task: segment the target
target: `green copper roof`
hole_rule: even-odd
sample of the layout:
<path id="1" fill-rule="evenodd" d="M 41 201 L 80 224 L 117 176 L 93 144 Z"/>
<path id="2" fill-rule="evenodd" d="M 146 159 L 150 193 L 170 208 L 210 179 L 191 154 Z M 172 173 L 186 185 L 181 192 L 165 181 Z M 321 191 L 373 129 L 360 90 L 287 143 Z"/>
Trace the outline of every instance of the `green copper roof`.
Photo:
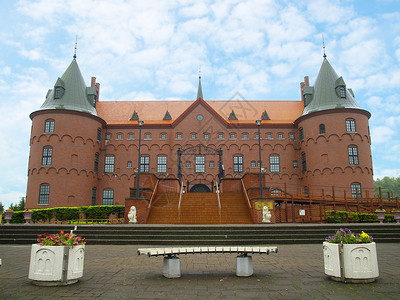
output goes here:
<path id="1" fill-rule="evenodd" d="M 360 109 L 360 108 L 354 99 L 353 93 L 348 90 L 342 77 L 339 77 L 326 58 L 324 58 L 322 65 L 314 85 L 313 89 L 308 87 L 303 92 L 304 95 L 307 101 L 302 115 L 306 115 L 315 112 L 332 109 L 343 108 L 353 108 Z M 344 87 L 345 91 L 345 97 L 340 97 L 340 87 Z M 310 101 L 307 99 L 310 95 L 311 97 Z"/>
<path id="2" fill-rule="evenodd" d="M 88 95 L 94 93 L 93 89 L 87 88 L 75 58 L 73 60 L 60 79 L 59 77 L 53 89 L 48 92 L 45 101 L 39 110 L 54 109 L 63 109 L 77 111 L 91 114 L 97 116 L 97 112 L 93 105 L 89 102 Z M 58 95 L 54 92 L 58 87 L 61 88 L 61 93 Z"/>

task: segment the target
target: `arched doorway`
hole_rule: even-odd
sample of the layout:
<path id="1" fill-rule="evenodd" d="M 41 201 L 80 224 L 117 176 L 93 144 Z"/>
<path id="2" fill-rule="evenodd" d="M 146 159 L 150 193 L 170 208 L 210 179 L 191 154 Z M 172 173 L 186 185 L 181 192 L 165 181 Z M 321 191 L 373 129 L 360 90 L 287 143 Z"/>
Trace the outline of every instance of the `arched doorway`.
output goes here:
<path id="1" fill-rule="evenodd" d="M 190 193 L 210 193 L 211 191 L 210 189 L 207 185 L 201 183 L 193 185 L 190 189 Z"/>

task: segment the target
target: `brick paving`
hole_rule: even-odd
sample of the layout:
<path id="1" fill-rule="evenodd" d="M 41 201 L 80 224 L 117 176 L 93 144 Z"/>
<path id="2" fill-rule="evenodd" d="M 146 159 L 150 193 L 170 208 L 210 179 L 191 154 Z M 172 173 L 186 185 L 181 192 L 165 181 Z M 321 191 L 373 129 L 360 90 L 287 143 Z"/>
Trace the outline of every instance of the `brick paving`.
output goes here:
<path id="1" fill-rule="evenodd" d="M 74 285 L 58 287 L 39 287 L 32 284 L 28 278 L 30 251 L 30 245 L 0 245 L 0 254 L 3 264 L 0 268 L 0 299 L 167 299 L 364 299 L 400 299 L 400 243 L 382 243 L 377 245 L 380 276 L 376 282 L 368 284 L 346 284 L 333 281 L 326 277 L 323 271 L 322 245 L 278 245 L 279 254 L 253 255 L 254 275 L 248 278 L 235 277 L 236 255 L 227 254 L 180 255 L 182 277 L 178 279 L 167 279 L 162 276 L 163 257 L 137 256 L 136 250 L 142 246 L 114 246 L 86 245 L 84 276 Z"/>

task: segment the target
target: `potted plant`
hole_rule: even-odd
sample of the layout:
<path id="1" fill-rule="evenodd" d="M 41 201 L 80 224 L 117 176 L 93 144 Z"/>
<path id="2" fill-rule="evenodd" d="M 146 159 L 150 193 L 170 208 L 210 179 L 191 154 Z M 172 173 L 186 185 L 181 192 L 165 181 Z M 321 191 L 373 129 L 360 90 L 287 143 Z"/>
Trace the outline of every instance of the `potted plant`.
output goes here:
<path id="1" fill-rule="evenodd" d="M 377 215 L 377 217 L 380 223 L 383 223 L 385 218 L 385 213 L 386 213 L 385 209 L 380 209 L 375 211 Z"/>
<path id="2" fill-rule="evenodd" d="M 10 224 L 10 220 L 12 219 L 12 215 L 14 212 L 13 210 L 9 208 L 9 209 L 4 212 L 4 218 L 6 222 L 6 224 Z"/>
<path id="3" fill-rule="evenodd" d="M 25 224 L 29 224 L 32 218 L 33 211 L 32 211 L 28 209 L 27 208 L 24 212 L 24 216 Z"/>
<path id="4" fill-rule="evenodd" d="M 373 282 L 379 275 L 376 246 L 372 236 L 370 236 L 364 232 L 356 235 L 350 230 L 346 228 L 338 230 L 335 235 L 327 237 L 323 243 L 324 265 L 326 275 L 330 276 L 333 280 L 354 283 L 366 283 Z"/>
<path id="5" fill-rule="evenodd" d="M 77 282 L 83 275 L 85 244 L 86 243 L 85 239 L 73 234 L 71 229 L 71 233 L 64 233 L 62 230 L 55 234 L 50 235 L 46 233 L 42 235 L 38 235 L 37 244 L 32 244 L 29 272 L 28 278 L 32 280 L 34 284 L 39 285 L 46 286 L 69 285 Z"/>

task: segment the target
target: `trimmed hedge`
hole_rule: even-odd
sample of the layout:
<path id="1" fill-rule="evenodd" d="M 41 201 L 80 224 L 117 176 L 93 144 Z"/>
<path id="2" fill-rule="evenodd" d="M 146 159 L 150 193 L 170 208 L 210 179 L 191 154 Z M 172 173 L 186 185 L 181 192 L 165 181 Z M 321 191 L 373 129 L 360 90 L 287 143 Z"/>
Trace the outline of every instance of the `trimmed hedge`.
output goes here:
<path id="1" fill-rule="evenodd" d="M 54 218 L 59 221 L 76 220 L 80 218 L 97 220 L 104 219 L 109 219 L 111 214 L 116 214 L 118 218 L 124 217 L 125 206 L 121 205 L 110 206 L 106 205 L 99 206 L 77 207 L 64 207 L 41 209 L 32 209 L 32 222 L 44 221 L 43 222 L 49 221 Z M 12 216 L 10 223 L 24 223 L 24 211 L 15 211 Z"/>
<path id="2" fill-rule="evenodd" d="M 377 215 L 374 213 L 362 213 L 342 211 L 327 210 L 326 212 L 325 210 L 325 219 L 326 223 L 374 223 L 378 222 Z M 385 218 L 384 222 L 387 223 L 395 222 L 394 220 L 394 216 L 390 214 L 385 214 Z"/>

